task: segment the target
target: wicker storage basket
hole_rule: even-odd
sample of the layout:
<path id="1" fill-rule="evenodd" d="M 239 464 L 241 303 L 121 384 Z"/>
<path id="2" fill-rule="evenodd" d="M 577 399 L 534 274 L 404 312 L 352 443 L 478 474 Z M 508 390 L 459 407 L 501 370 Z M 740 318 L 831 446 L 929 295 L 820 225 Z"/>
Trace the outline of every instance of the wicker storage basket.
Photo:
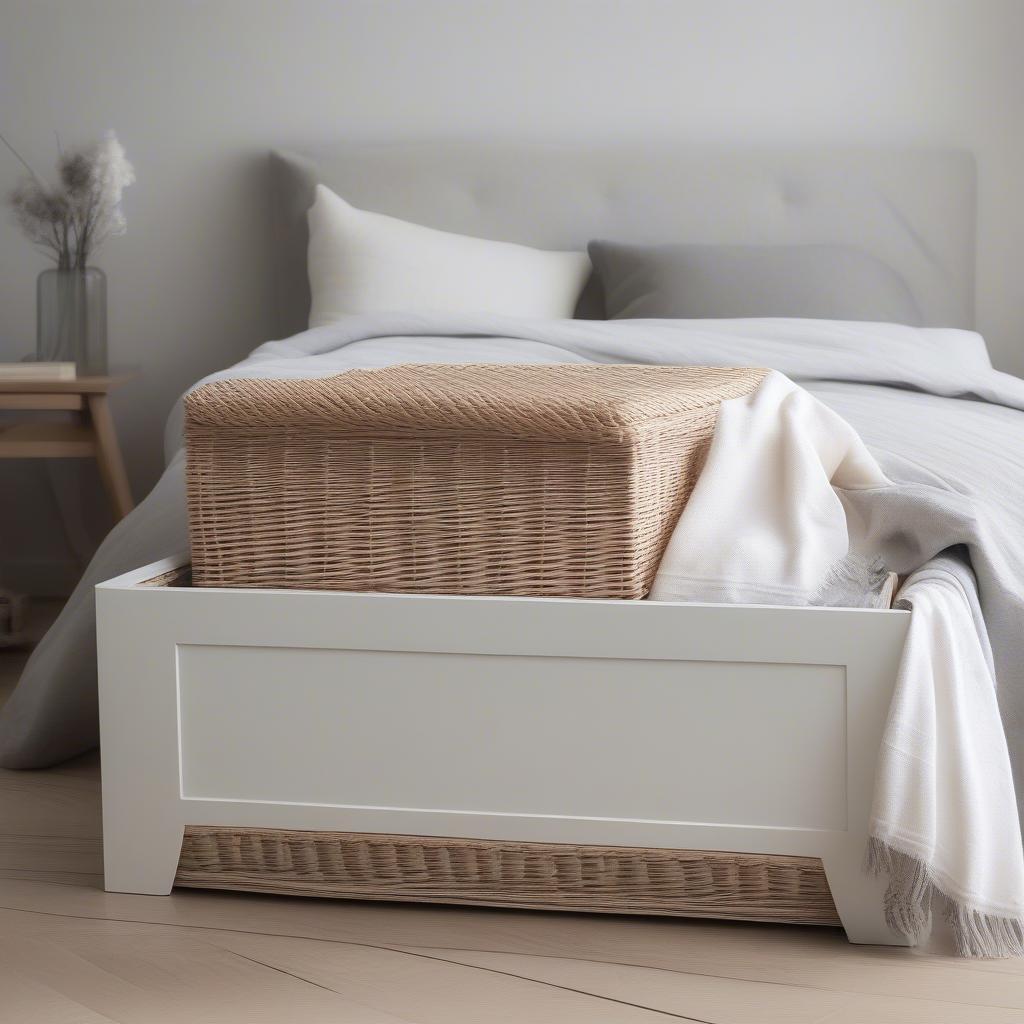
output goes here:
<path id="1" fill-rule="evenodd" d="M 445 903 L 538 909 L 703 917 L 837 926 L 840 922 L 821 864 L 817 858 L 643 848 L 597 847 L 403 836 L 193 826 L 186 829 L 175 884 L 183 886 L 324 897 Z"/>
<path id="2" fill-rule="evenodd" d="M 189 510 L 194 579 L 198 586 L 308 588 L 342 590 L 637 599 L 645 596 L 676 521 L 703 465 L 721 401 L 753 392 L 766 371 L 754 369 L 574 364 L 570 365 L 403 365 L 312 380 L 235 380 L 207 383 L 186 397 Z"/>

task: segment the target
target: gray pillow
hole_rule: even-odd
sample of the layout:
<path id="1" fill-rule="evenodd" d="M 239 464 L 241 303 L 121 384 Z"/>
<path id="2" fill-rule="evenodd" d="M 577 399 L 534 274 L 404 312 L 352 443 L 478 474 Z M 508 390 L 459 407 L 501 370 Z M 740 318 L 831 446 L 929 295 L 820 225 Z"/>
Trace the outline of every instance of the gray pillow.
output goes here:
<path id="1" fill-rule="evenodd" d="M 857 248 L 837 245 L 689 245 L 640 246 L 593 240 L 587 248 L 604 296 L 605 315 L 607 319 L 788 317 L 889 322 L 920 326 L 921 313 L 903 278 L 885 264 Z"/>

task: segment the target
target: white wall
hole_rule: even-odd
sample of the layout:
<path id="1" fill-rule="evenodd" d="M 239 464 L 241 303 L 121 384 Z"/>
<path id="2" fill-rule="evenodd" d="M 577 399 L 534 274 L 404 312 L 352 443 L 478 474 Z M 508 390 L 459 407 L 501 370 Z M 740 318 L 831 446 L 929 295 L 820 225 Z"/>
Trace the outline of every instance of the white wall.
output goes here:
<path id="1" fill-rule="evenodd" d="M 110 126 L 119 131 L 140 179 L 128 196 L 129 235 L 113 241 L 97 261 L 109 274 L 112 360 L 142 369 L 141 379 L 117 397 L 116 409 L 135 486 L 141 494 L 159 473 L 162 420 L 177 394 L 195 378 L 240 357 L 270 333 L 261 159 L 270 146 L 358 137 L 678 138 L 690 141 L 899 143 L 961 146 L 977 152 L 980 173 L 978 321 L 1000 366 L 1024 374 L 1024 302 L 1018 301 L 1024 240 L 1024 74 L 1019 70 L 1024 19 L 1020 0 L 205 0 L 0 0 L 0 127 L 36 165 L 52 161 L 55 130 L 64 141 L 87 140 Z M 0 359 L 17 357 L 33 344 L 35 275 L 44 265 L 9 222 L 0 222 Z M 0 514 L 0 570 L 14 548 L 29 562 L 40 544 L 25 524 L 5 525 Z M 4 496 L 41 494 L 27 466 L 0 473 Z M 19 168 L 0 152 L 0 191 L 12 185 Z M 33 519 L 42 512 L 26 497 Z"/>

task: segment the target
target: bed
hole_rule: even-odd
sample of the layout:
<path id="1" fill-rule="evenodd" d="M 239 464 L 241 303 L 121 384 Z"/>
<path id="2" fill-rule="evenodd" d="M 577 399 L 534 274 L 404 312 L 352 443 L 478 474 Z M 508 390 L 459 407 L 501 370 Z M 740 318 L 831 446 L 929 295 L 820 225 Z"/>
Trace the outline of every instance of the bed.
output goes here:
<path id="1" fill-rule="evenodd" d="M 697 915 L 842 925 L 852 942 L 903 943 L 883 912 L 884 880 L 863 871 L 875 768 L 911 619 L 907 611 L 360 594 L 190 587 L 181 523 L 162 510 L 182 499 L 179 455 L 151 498 L 146 528 L 112 537 L 88 578 L 97 588 L 106 886 L 113 891 L 167 893 L 174 884 L 369 898 Z M 448 230 L 551 247 L 579 248 L 592 236 L 653 242 L 672 237 L 716 244 L 832 243 L 853 246 L 890 268 L 911 298 L 915 325 L 968 327 L 972 321 L 974 170 L 968 155 L 948 152 L 737 152 L 433 143 L 345 146 L 305 159 L 275 157 L 280 337 L 301 329 L 308 309 L 303 204 L 321 179 L 359 205 Z M 710 344 L 729 362 L 778 366 L 853 421 L 875 451 L 886 453 L 944 402 L 952 433 L 971 434 L 978 409 L 954 396 L 988 393 L 996 420 L 1024 406 L 1013 382 L 997 381 L 973 338 L 849 323 L 819 346 L 811 320 L 758 328 L 685 326 L 669 361 L 698 362 Z M 435 324 L 418 317 L 394 317 L 383 325 L 357 321 L 336 337 L 314 332 L 264 347 L 240 371 L 294 376 L 431 356 L 462 346 L 491 348 L 550 361 L 550 340 L 537 325 Z M 579 360 L 666 362 L 656 343 L 582 323 L 559 327 L 558 352 Z M 1016 608 L 1006 575 L 972 550 L 984 598 Z M 883 463 L 908 488 L 930 454 L 926 443 Z M 978 487 L 973 456 L 948 475 L 961 494 Z M 926 344 L 939 343 L 934 372 L 922 360 Z M 578 313 L 594 317 L 595 297 L 585 292 Z M 80 629 L 84 613 L 71 608 L 65 630 Z M 855 299 L 869 318 L 876 295 Z M 997 668 L 1011 655 L 999 645 Z M 969 543 L 966 529 L 948 543 Z"/>

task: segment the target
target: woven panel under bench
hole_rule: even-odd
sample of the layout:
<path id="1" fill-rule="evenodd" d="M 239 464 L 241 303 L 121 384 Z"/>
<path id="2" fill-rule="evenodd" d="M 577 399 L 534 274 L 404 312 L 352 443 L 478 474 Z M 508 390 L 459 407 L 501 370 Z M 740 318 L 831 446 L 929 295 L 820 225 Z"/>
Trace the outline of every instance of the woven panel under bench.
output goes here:
<path id="1" fill-rule="evenodd" d="M 685 916 L 839 926 L 839 920 L 821 862 L 818 858 L 642 848 L 581 846 L 384 835 L 195 826 L 187 827 L 175 882 L 180 886 L 340 898 L 426 902 L 557 910 Z"/>
<path id="2" fill-rule="evenodd" d="M 196 585 L 463 594 L 637 599 L 646 595 L 670 535 L 703 466 L 721 402 L 754 392 L 766 372 L 761 369 L 609 365 L 402 365 L 311 380 L 233 380 L 208 383 L 185 397 L 190 544 Z"/>

